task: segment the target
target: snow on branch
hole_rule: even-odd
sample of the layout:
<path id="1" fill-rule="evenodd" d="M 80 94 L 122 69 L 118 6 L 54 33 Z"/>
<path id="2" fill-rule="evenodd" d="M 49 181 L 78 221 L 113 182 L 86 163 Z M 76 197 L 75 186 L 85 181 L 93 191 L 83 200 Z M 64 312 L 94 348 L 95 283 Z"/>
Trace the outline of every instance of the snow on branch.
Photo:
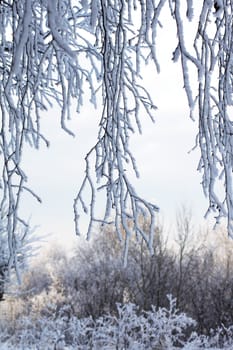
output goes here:
<path id="1" fill-rule="evenodd" d="M 139 175 L 134 158 L 130 150 L 129 143 L 130 134 L 134 132 L 134 124 L 141 132 L 140 117 L 139 113 L 145 112 L 154 120 L 154 112 L 156 108 L 146 90 L 138 83 L 139 73 L 137 62 L 139 54 L 141 60 L 143 56 L 142 48 L 138 49 L 138 42 L 143 39 L 139 36 L 136 40 L 136 46 L 133 45 L 133 40 L 129 46 L 130 39 L 128 35 L 132 36 L 132 24 L 126 17 L 127 9 L 125 1 L 115 1 L 101 0 L 99 7 L 102 15 L 99 25 L 102 38 L 103 82 L 103 108 L 98 137 L 98 141 L 86 158 L 86 176 L 74 204 L 76 223 L 76 232 L 79 233 L 78 223 L 80 216 L 78 208 L 82 208 L 84 212 L 88 212 L 88 207 L 85 203 L 84 199 L 85 185 L 89 186 L 91 191 L 90 210 L 90 220 L 88 230 L 88 237 L 90 236 L 92 224 L 100 221 L 95 217 L 96 191 L 104 190 L 107 201 L 104 219 L 100 220 L 103 224 L 113 220 L 120 240 L 122 240 L 122 228 L 125 234 L 125 264 L 127 259 L 128 243 L 133 232 L 137 235 L 141 235 L 147 243 L 149 248 L 152 252 L 155 217 L 158 207 L 139 197 L 129 180 L 127 173 L 128 163 L 132 166 L 137 177 Z M 150 230 L 148 234 L 142 231 L 139 219 L 142 214 L 147 215 L 151 221 Z M 97 189 L 92 176 L 91 161 L 93 154 L 95 158 L 95 170 L 96 180 L 99 185 Z M 149 30 L 144 28 L 143 32 L 149 39 Z M 155 54 L 151 51 L 149 46 L 149 51 L 155 59 Z M 148 21 L 153 19 L 147 17 Z"/>
<path id="2" fill-rule="evenodd" d="M 1 188 L 0 211 L 7 210 L 7 222 L 8 242 L 10 254 L 8 263 L 15 266 L 16 245 L 19 228 L 23 225 L 27 231 L 27 221 L 21 217 L 19 208 L 25 190 L 38 200 L 41 200 L 27 185 L 27 176 L 24 172 L 22 164 L 23 148 L 25 143 L 38 149 L 42 141 L 48 146 L 49 142 L 45 137 L 41 128 L 41 119 L 43 111 L 55 104 L 61 106 L 61 127 L 72 136 L 72 131 L 67 128 L 66 120 L 70 118 L 69 109 L 73 98 L 77 101 L 77 110 L 82 106 L 83 86 L 84 82 L 91 87 L 91 98 L 95 103 L 93 76 L 100 65 L 100 54 L 84 34 L 83 23 L 87 16 L 80 7 L 75 7 L 64 1 L 40 1 L 24 0 L 22 1 L 5 1 L 0 3 L 0 106 L 1 122 L 0 126 L 1 174 Z M 85 56 L 85 65 L 81 62 Z M 89 67 L 93 67 L 90 73 Z"/>
<path id="3" fill-rule="evenodd" d="M 0 143 L 2 159 L 1 164 L 1 208 L 7 208 L 7 227 L 11 259 L 8 260 L 13 262 L 15 253 L 13 241 L 17 239 L 17 227 L 27 221 L 21 218 L 19 209 L 25 188 L 36 200 L 41 200 L 27 184 L 28 179 L 22 167 L 23 147 L 26 142 L 32 147 L 39 148 L 42 142 L 49 146 L 49 142 L 45 137 L 41 128 L 42 112 L 56 104 L 61 107 L 61 127 L 72 136 L 74 132 L 68 128 L 66 122 L 70 117 L 70 105 L 76 100 L 78 113 L 83 103 L 83 95 L 89 86 L 91 103 L 96 104 L 96 91 L 102 88 L 103 102 L 98 141 L 86 157 L 86 175 L 74 205 L 77 234 L 78 232 L 79 205 L 87 212 L 83 191 L 85 186 L 89 186 L 91 190 L 89 237 L 92 225 L 97 220 L 94 213 L 96 193 L 100 188 L 106 191 L 106 212 L 102 222 L 107 222 L 112 208 L 119 236 L 121 226 L 126 232 L 126 252 L 128 240 L 133 230 L 143 235 L 152 250 L 152 235 L 157 207 L 139 197 L 130 182 L 126 173 L 126 167 L 130 164 L 138 177 L 137 167 L 129 146 L 129 138 L 135 127 L 141 132 L 140 119 L 142 113 L 148 114 L 153 121 L 155 107 L 147 91 L 140 83 L 139 75 L 141 62 L 151 58 L 159 69 L 155 47 L 156 29 L 160 12 L 166 0 L 156 1 L 152 0 L 139 2 L 120 0 L 84 0 L 80 2 L 58 0 L 52 1 L 23 0 L 19 1 L 1 1 L 0 22 L 0 38 L 1 42 L 0 59 L 0 86 L 1 122 Z M 138 216 L 145 211 L 151 216 L 151 232 L 148 237 L 141 230 L 138 224 Z M 95 153 L 95 163 L 94 168 L 91 157 Z M 134 225 L 129 225 L 129 218 Z"/>
<path id="4" fill-rule="evenodd" d="M 223 217 L 227 217 L 229 235 L 233 236 L 233 194 L 232 181 L 233 161 L 232 134 L 233 122 L 231 114 L 233 110 L 232 85 L 232 59 L 233 31 L 232 27 L 233 19 L 233 10 L 231 2 L 227 0 L 205 1 L 200 5 L 187 0 L 187 8 L 184 10 L 184 3 L 179 0 L 169 1 L 171 14 L 175 21 L 177 28 L 178 44 L 173 54 L 173 61 L 180 59 L 182 68 L 184 85 L 192 118 L 197 114 L 199 123 L 199 129 L 197 137 L 201 154 L 198 170 L 203 174 L 202 186 L 205 194 L 209 200 L 209 207 L 206 215 L 210 212 L 215 212 L 216 224 Z M 187 30 L 185 19 L 185 10 L 188 21 L 192 20 L 197 27 L 196 35 L 192 38 Z M 196 71 L 196 82 L 194 74 L 191 74 L 191 68 Z M 221 195 L 224 190 L 225 196 Z"/>
<path id="5" fill-rule="evenodd" d="M 195 58 L 188 56 L 183 48 L 184 44 L 182 37 L 178 34 L 181 51 L 186 56 L 186 60 L 195 64 L 198 78 L 198 85 L 197 98 L 199 126 L 198 140 L 201 153 L 201 157 L 198 169 L 203 173 L 203 177 L 202 184 L 204 192 L 209 200 L 209 207 L 207 214 L 212 211 L 215 213 L 216 223 L 218 223 L 222 217 L 227 217 L 228 221 L 228 229 L 229 235 L 233 236 L 233 193 L 232 182 L 233 160 L 233 128 L 232 111 L 233 100 L 232 96 L 233 90 L 232 78 L 233 68 L 233 53 L 232 49 L 233 41 L 233 31 L 232 27 L 233 19 L 233 10 L 231 2 L 225 0 L 221 1 L 204 1 L 199 16 L 199 21 L 196 35 L 194 40 Z M 190 85 L 186 78 L 187 67 L 182 63 L 184 75 L 184 84 L 189 101 L 191 101 L 190 94 Z M 176 15 L 176 20 L 179 34 L 182 25 L 181 16 Z M 220 189 L 224 189 L 225 195 L 222 197 Z M 176 0 L 176 8 L 180 2 Z M 189 103 L 192 110 L 194 105 Z"/>
<path id="6" fill-rule="evenodd" d="M 14 261 L 18 227 L 24 223 L 27 230 L 26 220 L 21 218 L 19 209 L 25 190 L 38 200 L 41 200 L 29 187 L 22 163 L 23 148 L 26 143 L 38 149 L 41 143 L 49 144 L 41 129 L 41 120 L 43 112 L 55 104 L 61 108 L 61 128 L 72 136 L 74 132 L 67 127 L 67 120 L 71 118 L 70 107 L 75 101 L 77 112 L 82 107 L 84 93 L 90 90 L 90 99 L 93 104 L 97 103 L 96 92 L 102 90 L 102 110 L 97 141 L 86 157 L 86 170 L 83 182 L 74 203 L 76 231 L 79 235 L 79 219 L 82 211 L 89 214 L 88 238 L 90 236 L 92 225 L 96 221 L 104 223 L 114 220 L 120 239 L 122 228 L 125 232 L 125 253 L 132 232 L 142 235 L 151 250 L 155 218 L 158 207 L 148 202 L 139 196 L 129 180 L 128 172 L 132 169 L 139 175 L 134 157 L 129 146 L 130 135 L 137 130 L 141 132 L 141 119 L 144 114 L 154 120 L 154 112 L 156 108 L 148 92 L 141 83 L 141 66 L 149 61 L 153 61 L 158 71 L 160 70 L 157 54 L 156 39 L 161 21 L 161 11 L 167 3 L 177 27 L 177 46 L 174 52 L 174 61 L 180 58 L 183 74 L 184 86 L 192 116 L 198 106 L 199 128 L 198 140 L 201 151 L 199 170 L 203 173 L 203 188 L 209 199 L 209 209 L 217 212 L 217 222 L 223 215 L 228 217 L 229 234 L 232 234 L 233 211 L 232 194 L 232 137 L 233 121 L 230 112 L 233 103 L 232 92 L 232 6 L 229 0 L 204 1 L 200 13 L 196 16 L 197 2 L 174 0 L 83 0 L 79 1 L 67 0 L 25 0 L 19 1 L 8 0 L 0 2 L 0 144 L 1 158 L 0 162 L 1 184 L 0 210 L 7 208 L 7 230 L 9 239 L 10 261 Z M 192 50 L 186 41 L 186 20 L 199 22 Z M 105 191 L 106 208 L 104 217 L 100 219 L 96 218 L 97 193 Z M 138 218 L 143 214 L 149 215 L 151 222 L 151 229 L 148 235 L 140 229 Z M 190 65 L 197 71 L 198 88 L 196 92 L 190 73 Z M 225 191 L 225 197 L 221 199 L 217 187 L 222 181 Z M 89 203 L 85 194 L 86 188 L 91 195 Z"/>

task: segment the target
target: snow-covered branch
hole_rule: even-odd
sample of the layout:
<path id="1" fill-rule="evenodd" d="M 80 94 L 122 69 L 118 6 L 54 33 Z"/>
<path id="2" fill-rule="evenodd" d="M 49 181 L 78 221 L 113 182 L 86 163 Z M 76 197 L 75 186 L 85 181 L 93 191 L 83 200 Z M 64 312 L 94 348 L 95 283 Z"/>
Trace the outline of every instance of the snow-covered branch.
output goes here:
<path id="1" fill-rule="evenodd" d="M 201 151 L 199 170 L 203 172 L 203 188 L 209 199 L 209 209 L 217 212 L 217 222 L 223 215 L 228 217 L 229 233 L 232 233 L 233 210 L 232 185 L 233 146 L 232 141 L 233 123 L 231 115 L 232 103 L 232 4 L 229 0 L 204 1 L 199 14 L 195 12 L 199 5 L 191 0 L 185 2 L 168 0 L 84 0 L 80 1 L 48 0 L 0 1 L 0 139 L 1 159 L 0 163 L 1 185 L 0 212 L 7 207 L 7 230 L 11 265 L 14 260 L 18 227 L 27 222 L 19 213 L 24 189 L 39 201 L 39 197 L 27 185 L 27 178 L 22 165 L 23 148 L 26 142 L 37 149 L 41 143 L 49 144 L 41 129 L 41 118 L 44 110 L 56 104 L 61 108 L 61 128 L 72 136 L 74 132 L 67 127 L 67 121 L 70 117 L 70 108 L 75 102 L 78 113 L 82 107 L 84 92 L 89 91 L 92 104 L 97 105 L 97 91 L 102 91 L 102 108 L 97 140 L 86 157 L 86 170 L 83 182 L 74 203 L 76 231 L 79 235 L 79 220 L 82 210 L 89 215 L 88 238 L 90 235 L 93 223 L 114 221 L 120 239 L 125 238 L 125 253 L 132 232 L 143 237 L 152 250 L 155 215 L 159 208 L 139 196 L 129 180 L 130 168 L 139 176 L 134 156 L 131 151 L 129 142 L 131 134 L 137 130 L 141 132 L 141 117 L 145 114 L 154 120 L 155 105 L 141 81 L 142 64 L 152 61 L 159 72 L 156 41 L 164 7 L 168 4 L 177 28 L 177 43 L 173 58 L 176 62 L 180 57 L 185 89 L 192 117 L 198 105 L 199 127 L 198 141 Z M 199 22 L 192 49 L 186 44 L 186 19 Z M 96 217 L 97 193 L 105 191 L 105 215 L 101 218 Z M 150 217 L 152 227 L 148 236 L 140 229 L 139 218 L 142 214 Z M 225 190 L 225 198 L 218 194 L 218 183 L 223 183 Z M 193 78 L 190 74 L 190 66 L 196 71 L 197 83 L 193 85 Z M 85 196 L 86 189 L 90 194 L 90 203 Z"/>
<path id="2" fill-rule="evenodd" d="M 183 4 L 180 0 L 170 1 L 171 13 L 176 22 L 177 28 L 178 45 L 174 53 L 173 59 L 177 61 L 180 57 L 183 74 L 184 88 L 186 92 L 192 118 L 198 112 L 199 128 L 197 137 L 201 153 L 198 169 L 203 175 L 202 187 L 209 200 L 209 208 L 207 213 L 214 211 L 217 224 L 222 217 L 227 217 L 229 234 L 233 236 L 233 198 L 232 177 L 233 159 L 232 136 L 233 121 L 231 116 L 233 103 L 232 94 L 232 23 L 233 19 L 232 4 L 228 0 L 205 1 L 201 4 L 193 5 L 192 1 L 187 1 L 187 7 L 186 14 L 188 19 L 198 23 L 196 34 L 193 39 L 193 49 L 190 44 L 191 38 L 186 30 Z M 190 69 L 191 65 L 196 71 L 196 80 Z M 224 190 L 226 196 L 221 195 Z M 187 41 L 190 45 L 187 50 Z"/>
<path id="3" fill-rule="evenodd" d="M 135 161 L 129 146 L 130 135 L 136 127 L 141 131 L 140 118 L 140 113 L 146 112 L 154 121 L 153 113 L 156 108 L 147 91 L 139 84 L 139 66 L 136 62 L 142 61 L 146 54 L 151 54 L 156 64 L 155 47 L 150 43 L 149 38 L 151 24 L 154 18 L 146 16 L 145 12 L 148 8 L 144 9 L 142 4 L 141 9 L 142 15 L 146 17 L 148 28 L 141 27 L 134 45 L 133 35 L 135 29 L 132 21 L 127 18 L 128 7 L 126 2 L 121 0 L 115 1 L 101 0 L 99 5 L 101 16 L 99 27 L 102 38 L 103 86 L 103 109 L 97 143 L 86 157 L 86 176 L 80 191 L 75 201 L 74 207 L 78 232 L 78 221 L 79 217 L 78 210 L 79 203 L 85 212 L 87 208 L 83 200 L 84 185 L 88 184 L 91 190 L 90 209 L 90 221 L 88 231 L 88 237 L 91 231 L 92 223 L 99 220 L 95 218 L 95 206 L 96 192 L 104 189 L 106 197 L 106 208 L 103 223 L 111 221 L 112 217 L 120 240 L 122 240 L 122 229 L 125 235 L 125 263 L 127 255 L 129 240 L 133 232 L 137 235 L 142 235 L 152 253 L 152 246 L 154 230 L 155 214 L 158 210 L 156 206 L 139 197 L 128 178 L 127 171 L 130 163 L 135 173 L 139 177 Z M 142 214 L 151 217 L 151 228 L 148 236 L 140 229 L 139 218 Z M 94 152 L 95 160 L 95 172 L 98 185 L 97 189 L 92 177 L 91 160 Z M 145 46 L 144 51 L 141 46 Z"/>

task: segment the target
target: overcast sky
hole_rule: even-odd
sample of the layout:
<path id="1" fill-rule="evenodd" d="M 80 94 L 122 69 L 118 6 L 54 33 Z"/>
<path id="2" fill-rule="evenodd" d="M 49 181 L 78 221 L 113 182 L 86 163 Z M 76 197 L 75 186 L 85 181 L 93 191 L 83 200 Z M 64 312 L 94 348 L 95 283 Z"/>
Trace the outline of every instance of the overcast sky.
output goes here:
<path id="1" fill-rule="evenodd" d="M 152 67 L 148 67 L 144 75 L 145 83 L 150 89 L 155 103 L 158 107 L 156 121 L 153 125 L 147 117 L 142 116 L 143 135 L 133 135 L 131 143 L 141 176 L 139 180 L 134 180 L 134 186 L 140 194 L 160 207 L 162 220 L 168 224 L 174 222 L 177 209 L 182 204 L 192 207 L 194 219 L 197 223 L 202 222 L 207 206 L 200 184 L 201 177 L 196 170 L 199 158 L 199 150 L 188 153 L 195 143 L 195 136 L 197 132 L 197 124 L 190 119 L 186 98 L 183 88 L 180 65 L 171 62 L 172 52 L 175 47 L 175 41 L 171 46 L 171 28 L 165 26 L 164 33 L 159 42 L 159 56 L 162 71 L 159 76 L 154 72 Z M 70 126 L 76 133 L 75 139 L 61 130 L 59 122 L 59 113 L 56 109 L 52 109 L 44 115 L 42 124 L 45 136 L 50 140 L 51 145 L 49 149 L 42 147 L 40 151 L 31 150 L 26 152 L 25 163 L 30 184 L 34 191 L 42 198 L 43 204 L 38 204 L 27 195 L 21 209 L 27 216 L 31 215 L 31 224 L 40 226 L 38 230 L 42 234 L 52 233 L 55 240 L 68 242 L 74 239 L 73 202 L 82 180 L 85 166 L 84 157 L 96 139 L 100 112 L 87 104 L 78 116 L 74 116 Z M 83 218 L 83 231 L 87 222 Z M 99 208 L 100 212 L 104 209 L 101 202 Z M 173 27 L 174 35 L 175 40 L 175 31 Z"/>

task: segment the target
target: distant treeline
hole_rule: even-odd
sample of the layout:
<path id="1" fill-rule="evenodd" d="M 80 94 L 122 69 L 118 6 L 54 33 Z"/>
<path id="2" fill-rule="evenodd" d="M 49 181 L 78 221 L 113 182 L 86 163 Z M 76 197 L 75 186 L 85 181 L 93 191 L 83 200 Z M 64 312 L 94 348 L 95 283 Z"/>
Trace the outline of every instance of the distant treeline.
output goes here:
<path id="1" fill-rule="evenodd" d="M 210 334 L 211 330 L 223 325 L 227 327 L 233 325 L 233 257 L 231 253 L 233 244 L 224 232 L 219 233 L 204 231 L 196 232 L 193 228 L 191 218 L 185 209 L 178 217 L 176 233 L 167 235 L 161 226 L 156 229 L 154 243 L 154 254 L 150 255 L 144 241 L 135 239 L 130 242 L 127 268 L 122 265 L 122 247 L 115 234 L 114 227 L 109 227 L 96 234 L 91 243 L 84 243 L 74 250 L 72 256 L 68 257 L 62 249 L 57 247 L 51 248 L 47 256 L 36 263 L 24 276 L 24 281 L 20 294 L 21 305 L 20 314 L 29 315 L 30 313 L 47 314 L 49 301 L 56 301 L 56 313 L 66 305 L 69 312 L 80 318 L 91 316 L 95 319 L 107 313 L 114 315 L 117 311 L 116 303 L 134 303 L 142 310 L 149 310 L 153 304 L 156 308 L 163 307 L 169 308 L 167 294 L 172 295 L 176 300 L 176 305 L 178 309 L 194 319 L 197 323 L 196 330 L 202 334 Z M 148 224 L 146 220 L 142 220 L 142 224 L 146 230 Z"/>

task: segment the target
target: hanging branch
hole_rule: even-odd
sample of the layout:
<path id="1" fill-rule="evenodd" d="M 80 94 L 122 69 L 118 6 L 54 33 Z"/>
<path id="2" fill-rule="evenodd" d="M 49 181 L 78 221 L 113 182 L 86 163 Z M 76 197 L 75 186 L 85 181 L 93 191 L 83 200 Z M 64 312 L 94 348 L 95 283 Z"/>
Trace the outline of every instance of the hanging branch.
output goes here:
<path id="1" fill-rule="evenodd" d="M 89 214 L 88 239 L 94 222 L 104 223 L 114 220 L 120 240 L 125 238 L 125 257 L 126 259 L 128 242 L 133 232 L 143 237 L 151 251 L 154 229 L 155 217 L 158 207 L 146 201 L 138 195 L 129 180 L 128 172 L 132 169 L 139 175 L 134 157 L 130 149 L 129 138 L 136 129 L 141 132 L 141 117 L 145 114 L 154 120 L 155 107 L 147 90 L 141 84 L 142 64 L 153 61 L 158 72 L 160 68 L 156 51 L 156 39 L 161 16 L 161 11 L 167 2 L 177 27 L 178 44 L 174 54 L 174 60 L 181 59 L 184 84 L 192 117 L 198 104 L 199 126 L 198 140 L 201 151 L 199 170 L 203 172 L 203 188 L 209 199 L 209 209 L 217 212 L 216 221 L 227 215 L 229 233 L 232 234 L 233 207 L 232 198 L 232 118 L 228 110 L 232 105 L 232 3 L 228 0 L 204 1 L 199 17 L 199 23 L 193 51 L 187 49 L 185 36 L 186 31 L 182 12 L 185 6 L 186 16 L 190 21 L 195 19 L 194 9 L 198 6 L 191 0 L 182 1 L 176 0 L 83 0 L 79 2 L 60 0 L 24 0 L 20 1 L 7 0 L 0 2 L 0 145 L 1 157 L 0 166 L 1 178 L 0 211 L 7 210 L 7 219 L 6 228 L 8 237 L 9 257 L 9 265 L 17 266 L 16 254 L 19 231 L 23 224 L 26 233 L 28 229 L 27 220 L 20 217 L 20 206 L 25 190 L 40 202 L 40 199 L 27 184 L 27 178 L 22 165 L 23 148 L 26 143 L 38 150 L 41 143 L 49 144 L 41 129 L 41 118 L 43 111 L 55 104 L 61 108 L 61 129 L 73 136 L 73 131 L 68 128 L 67 121 L 70 117 L 70 107 L 75 100 L 78 113 L 82 107 L 84 91 L 90 90 L 90 101 L 96 105 L 96 91 L 102 90 L 102 110 L 97 142 L 86 156 L 86 170 L 83 182 L 74 203 L 76 233 L 79 234 L 79 219 L 82 211 Z M 106 201 L 104 218 L 97 218 L 96 211 L 98 192 L 105 191 Z M 147 235 L 140 227 L 139 219 L 142 213 L 149 216 L 151 222 L 150 231 Z M 196 69 L 198 84 L 197 94 L 192 84 L 189 68 L 190 64 Z M 218 184 L 224 183 L 225 197 L 218 196 Z M 89 203 L 84 192 L 89 189 L 91 197 Z"/>
<path id="2" fill-rule="evenodd" d="M 40 202 L 41 200 L 27 185 L 27 176 L 22 169 L 22 153 L 25 142 L 37 149 L 43 141 L 48 147 L 49 143 L 41 131 L 40 121 L 43 111 L 55 104 L 61 107 L 61 127 L 72 136 L 72 131 L 67 128 L 66 121 L 70 117 L 69 110 L 72 101 L 75 97 L 78 110 L 82 104 L 83 85 L 89 84 L 93 102 L 95 102 L 93 78 L 100 55 L 91 42 L 84 35 L 83 23 L 87 16 L 81 8 L 73 7 L 65 1 L 40 1 L 25 0 L 21 1 L 6 1 L 0 4 L 0 105 L 1 123 L 0 127 L 1 171 L 1 188 L 0 211 L 7 210 L 6 228 L 8 236 L 8 264 L 10 269 L 13 265 L 17 269 L 17 249 L 19 237 L 19 232 L 23 226 L 26 233 L 28 229 L 28 225 L 26 220 L 20 216 L 20 204 L 25 190 Z M 80 64 L 80 60 L 84 60 L 85 64 Z M 89 66 L 94 67 L 90 73 Z"/>
<path id="3" fill-rule="evenodd" d="M 143 25 L 140 29 L 138 37 L 134 40 L 136 44 L 129 38 L 129 33 L 132 37 L 132 23 L 126 17 L 127 9 L 127 3 L 122 0 L 116 1 L 102 0 L 99 4 L 99 10 L 101 14 L 101 19 L 99 26 L 102 39 L 103 79 L 103 109 L 97 143 L 86 156 L 86 176 L 74 204 L 76 223 L 76 233 L 80 233 L 78 222 L 80 216 L 79 208 L 89 213 L 90 217 L 88 231 L 88 239 L 94 222 L 108 223 L 113 219 L 119 239 L 123 240 L 122 231 L 124 232 L 125 246 L 125 264 L 127 259 L 128 243 L 133 233 L 142 236 L 152 254 L 153 238 L 155 227 L 155 214 L 158 210 L 158 207 L 138 196 L 127 175 L 127 168 L 131 165 L 136 175 L 139 176 L 134 157 L 130 151 L 129 142 L 130 134 L 134 132 L 134 122 L 140 132 L 141 128 L 139 113 L 143 111 L 154 121 L 153 112 L 156 109 L 148 93 L 138 82 L 140 68 L 132 62 L 138 62 L 146 56 L 142 49 L 142 45 L 150 42 L 149 34 L 150 26 L 146 27 L 143 20 Z M 104 190 L 107 201 L 104 218 L 100 220 L 95 217 L 95 210 L 97 191 Z M 151 223 L 149 233 L 143 232 L 139 220 L 142 214 L 147 215 Z M 84 200 L 86 184 L 90 189 L 91 195 L 89 204 L 90 211 Z M 150 44 L 145 52 L 151 54 L 157 66 L 154 46 Z M 141 13 L 148 21 L 153 19 L 147 16 L 148 9 L 142 8 L 146 4 L 142 4 Z M 96 175 L 96 180 L 99 185 L 97 189 L 92 175 L 93 171 Z M 94 170 L 91 165 L 93 156 L 95 157 L 95 166 Z"/>
<path id="4" fill-rule="evenodd" d="M 39 197 L 27 186 L 27 177 L 22 168 L 22 151 L 25 143 L 29 143 L 32 147 L 39 148 L 42 141 L 48 146 L 49 142 L 43 134 L 40 123 L 42 112 L 56 103 L 61 109 L 61 126 L 68 134 L 73 135 L 66 122 L 70 117 L 70 106 L 76 100 L 78 112 L 83 103 L 83 93 L 89 85 L 91 103 L 96 104 L 96 92 L 101 86 L 103 95 L 102 114 L 99 131 L 98 141 L 86 157 L 86 176 L 74 204 L 76 228 L 78 234 L 78 221 L 80 214 L 79 202 L 86 212 L 88 207 L 83 196 L 84 187 L 89 186 L 91 190 L 89 237 L 93 222 L 97 221 L 95 214 L 95 202 L 97 190 L 106 190 L 106 209 L 104 219 L 97 219 L 104 224 L 113 214 L 119 236 L 122 228 L 126 231 L 126 253 L 128 241 L 133 231 L 142 235 L 151 250 L 155 216 L 158 208 L 138 196 L 129 180 L 126 169 L 130 164 L 138 177 L 135 160 L 130 150 L 129 143 L 130 132 L 134 132 L 133 118 L 140 132 L 140 113 L 148 114 L 152 120 L 155 107 L 146 89 L 139 84 L 141 60 L 147 61 L 151 58 L 159 69 L 155 48 L 156 29 L 160 12 L 166 0 L 140 2 L 120 0 L 114 1 L 84 0 L 77 4 L 70 1 L 57 0 L 53 1 L 22 0 L 1 2 L 0 22 L 1 30 L 0 75 L 1 122 L 0 145 L 2 154 L 1 173 L 2 184 L 1 209 L 7 208 L 7 225 L 9 252 L 9 265 L 16 265 L 15 244 L 19 225 L 23 225 L 27 229 L 26 219 L 21 218 L 19 208 L 25 190 L 40 201 Z M 151 217 L 151 230 L 148 236 L 140 228 L 138 217 L 144 211 Z M 133 14 L 140 14 L 140 24 L 135 26 Z M 91 155 L 95 154 L 95 166 L 93 166 Z"/>
<path id="5" fill-rule="evenodd" d="M 233 71 L 233 31 L 232 27 L 233 21 L 233 6 L 231 2 L 226 0 L 210 1 L 204 1 L 200 12 L 198 28 L 196 36 L 194 40 L 195 56 L 188 53 L 185 47 L 185 41 L 184 37 L 185 29 L 183 26 L 180 4 L 180 0 L 174 1 L 174 15 L 177 25 L 178 46 L 182 65 L 184 80 L 184 86 L 188 99 L 191 112 L 193 112 L 197 100 L 198 106 L 199 128 L 198 139 L 201 155 L 198 170 L 203 173 L 202 185 L 205 194 L 209 200 L 209 208 L 206 215 L 212 211 L 215 213 L 216 223 L 218 223 L 222 217 L 227 217 L 229 235 L 233 236 L 233 194 L 232 181 L 233 159 L 233 122 L 229 110 L 233 103 L 232 95 L 233 91 L 232 77 Z M 190 76 L 189 74 L 188 63 L 192 63 L 196 69 L 199 87 L 198 85 L 197 99 L 193 99 L 192 95 L 194 90 L 193 85 L 189 81 Z M 225 195 L 222 199 L 220 188 L 225 190 Z"/>

